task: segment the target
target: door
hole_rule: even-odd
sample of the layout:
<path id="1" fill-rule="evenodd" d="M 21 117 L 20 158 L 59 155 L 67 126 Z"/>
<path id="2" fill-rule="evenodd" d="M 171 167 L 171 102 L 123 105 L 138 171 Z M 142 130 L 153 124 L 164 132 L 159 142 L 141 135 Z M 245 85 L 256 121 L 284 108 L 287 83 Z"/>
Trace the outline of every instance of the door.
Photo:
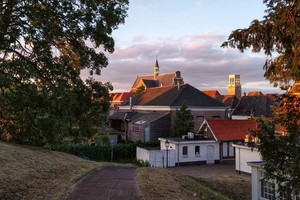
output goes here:
<path id="1" fill-rule="evenodd" d="M 144 142 L 149 142 L 150 140 L 150 127 L 145 127 L 144 130 Z"/>
<path id="2" fill-rule="evenodd" d="M 207 145 L 206 158 L 206 163 L 209 164 L 214 164 L 214 147 L 213 145 L 209 145 L 208 147 Z"/>

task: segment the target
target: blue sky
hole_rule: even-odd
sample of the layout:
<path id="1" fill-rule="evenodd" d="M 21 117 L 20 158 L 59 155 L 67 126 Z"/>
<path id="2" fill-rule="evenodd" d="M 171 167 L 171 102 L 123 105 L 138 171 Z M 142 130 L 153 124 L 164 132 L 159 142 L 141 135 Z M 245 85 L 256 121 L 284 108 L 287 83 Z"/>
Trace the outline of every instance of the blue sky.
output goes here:
<path id="1" fill-rule="evenodd" d="M 266 57 L 262 54 L 255 54 L 250 51 L 241 54 L 237 49 L 227 48 L 221 48 L 220 46 L 228 37 L 231 32 L 236 29 L 248 27 L 252 20 L 257 19 L 262 19 L 266 7 L 261 0 L 141 0 L 131 0 L 125 24 L 120 25 L 118 29 L 114 31 L 113 36 L 115 40 L 115 52 L 107 55 L 109 59 L 109 66 L 102 70 L 102 75 L 94 79 L 104 82 L 110 81 L 113 84 L 115 92 L 122 91 L 129 91 L 137 75 L 145 75 L 152 74 L 156 57 L 158 58 L 160 69 L 160 73 L 166 73 L 180 71 L 185 82 L 201 90 L 219 90 L 221 94 L 227 94 L 228 74 L 240 74 L 243 92 L 256 91 L 261 91 L 264 93 L 283 93 L 277 88 L 273 88 L 271 84 L 263 77 L 264 72 L 263 67 Z M 87 76 L 88 73 L 84 72 L 82 76 Z"/>

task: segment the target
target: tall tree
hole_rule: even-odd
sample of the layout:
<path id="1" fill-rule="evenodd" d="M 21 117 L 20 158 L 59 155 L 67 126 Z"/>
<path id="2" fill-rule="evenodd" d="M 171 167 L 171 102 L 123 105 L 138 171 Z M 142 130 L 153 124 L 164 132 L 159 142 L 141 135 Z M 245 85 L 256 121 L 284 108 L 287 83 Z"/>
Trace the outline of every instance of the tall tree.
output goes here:
<path id="1" fill-rule="evenodd" d="M 247 49 L 252 48 L 253 53 L 263 51 L 269 57 L 266 61 L 264 66 L 265 72 L 264 76 L 272 83 L 276 86 L 278 85 L 285 88 L 289 85 L 289 81 L 294 80 L 298 80 L 300 77 L 300 30 L 300 18 L 299 14 L 300 8 L 300 1 L 294 0 L 262 0 L 267 6 L 266 14 L 262 20 L 253 20 L 251 24 L 248 28 L 234 30 L 230 35 L 227 41 L 222 44 L 223 47 L 230 47 L 237 48 L 242 52 Z"/>
<path id="2" fill-rule="evenodd" d="M 188 111 L 188 105 L 185 103 L 183 103 L 180 108 L 180 109 L 176 111 L 175 117 L 174 120 L 174 124 L 172 134 L 173 136 L 177 136 L 181 137 L 183 135 L 187 135 L 188 132 L 193 131 L 194 127 L 194 118 L 189 109 Z"/>
<path id="3" fill-rule="evenodd" d="M 111 1 L 95 0 L 84 1 L 72 0 L 2 0 L 0 4 L 0 121 L 0 130 L 2 134 L 16 139 L 21 138 L 23 142 L 38 144 L 38 141 L 51 142 L 61 138 L 69 130 L 75 127 L 80 128 L 83 133 L 89 133 L 102 122 L 108 111 L 108 93 L 113 87 L 108 83 L 97 82 L 90 78 L 84 82 L 80 77 L 80 71 L 87 68 L 91 74 L 101 75 L 101 69 L 108 65 L 108 60 L 105 55 L 105 51 L 110 53 L 114 52 L 114 42 L 111 33 L 120 23 L 124 23 L 128 7 L 128 0 L 115 0 Z"/>
<path id="4" fill-rule="evenodd" d="M 267 7 L 266 14 L 262 21 L 254 20 L 248 28 L 238 29 L 232 32 L 227 41 L 222 44 L 223 47 L 230 47 L 237 48 L 242 52 L 247 49 L 252 48 L 253 53 L 263 51 L 268 57 L 264 65 L 265 73 L 265 77 L 276 86 L 278 85 L 283 88 L 287 88 L 290 82 L 296 81 L 300 79 L 300 1 L 296 0 L 263 0 Z M 280 191 L 290 194 L 295 190 L 300 188 L 300 138 L 299 97 L 288 95 L 283 97 L 281 106 L 276 110 L 275 114 L 274 122 L 284 127 L 287 131 L 287 135 L 281 136 L 276 135 L 272 127 L 265 125 L 260 134 L 261 143 L 258 147 L 262 154 L 263 159 L 267 161 L 265 167 L 265 176 L 281 183 Z M 287 194 L 286 199 L 292 198 Z"/>

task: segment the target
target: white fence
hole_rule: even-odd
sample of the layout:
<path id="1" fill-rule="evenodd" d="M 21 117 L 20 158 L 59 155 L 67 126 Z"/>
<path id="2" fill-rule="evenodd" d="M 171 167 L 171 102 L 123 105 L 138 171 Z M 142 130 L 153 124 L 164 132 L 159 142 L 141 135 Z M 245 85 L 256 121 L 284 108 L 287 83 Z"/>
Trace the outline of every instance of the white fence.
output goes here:
<path id="1" fill-rule="evenodd" d="M 137 147 L 136 151 L 137 153 L 136 158 L 137 156 L 137 160 L 140 160 L 145 162 L 149 162 L 150 166 L 153 167 L 174 167 L 175 165 L 175 159 L 176 151 L 172 149 L 166 150 L 148 150 L 143 148 Z"/>

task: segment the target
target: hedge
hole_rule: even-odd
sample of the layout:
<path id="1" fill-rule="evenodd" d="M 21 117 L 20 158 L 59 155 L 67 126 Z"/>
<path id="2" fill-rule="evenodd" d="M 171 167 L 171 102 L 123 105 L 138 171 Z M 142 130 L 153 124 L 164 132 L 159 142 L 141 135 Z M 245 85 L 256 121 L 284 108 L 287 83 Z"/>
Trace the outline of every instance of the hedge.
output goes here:
<path id="1" fill-rule="evenodd" d="M 78 156 L 87 159 L 97 161 L 103 161 L 126 162 L 133 162 L 136 158 L 136 147 L 159 147 L 159 142 L 150 142 L 144 143 L 140 142 L 137 142 L 133 143 L 120 143 L 113 146 L 107 145 L 99 145 L 95 146 L 83 145 L 73 145 L 63 144 L 53 145 L 46 148 L 52 150 L 57 151 L 64 152 Z M 112 150 L 113 152 L 113 157 L 112 154 Z"/>

